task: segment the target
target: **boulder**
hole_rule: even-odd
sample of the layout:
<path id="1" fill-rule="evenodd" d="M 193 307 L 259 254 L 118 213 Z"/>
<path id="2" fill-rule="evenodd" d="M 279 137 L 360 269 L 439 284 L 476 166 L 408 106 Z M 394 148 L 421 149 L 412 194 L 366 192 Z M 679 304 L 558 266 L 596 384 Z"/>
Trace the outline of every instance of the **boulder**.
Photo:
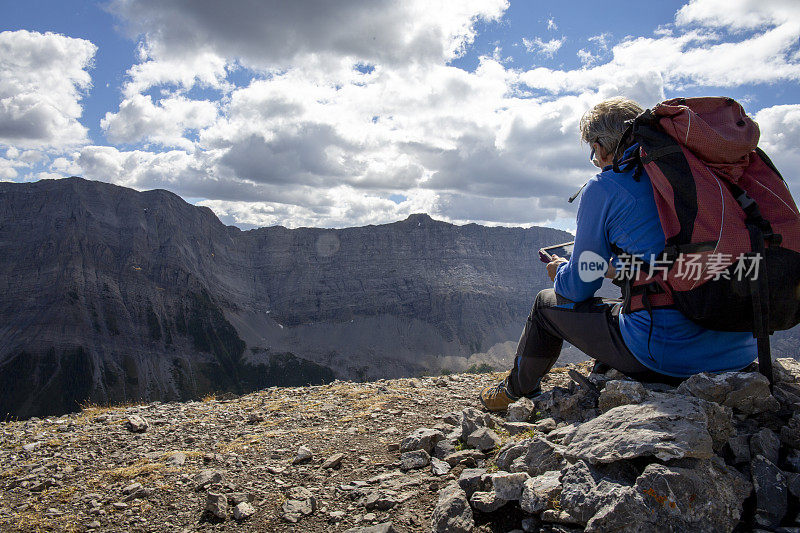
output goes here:
<path id="1" fill-rule="evenodd" d="M 613 408 L 596 418 L 580 425 L 563 453 L 567 457 L 573 460 L 583 459 L 591 463 L 608 463 L 625 459 L 653 456 L 662 460 L 679 459 L 685 457 L 708 459 L 714 454 L 712 438 L 709 434 L 709 420 L 706 412 L 698 403 L 679 397 L 668 397 L 658 400 L 648 401 L 639 405 L 625 405 Z"/>
<path id="2" fill-rule="evenodd" d="M 788 494 L 787 479 L 776 465 L 762 455 L 757 455 L 751 463 L 751 474 L 756 496 L 756 525 L 766 529 L 773 529 L 777 527 L 787 512 L 788 500 Z"/>
<path id="3" fill-rule="evenodd" d="M 718 374 L 704 373 L 694 375 L 682 383 L 677 389 L 677 393 L 690 395 L 726 406 L 747 415 L 751 415 L 767 411 L 774 411 L 780 408 L 778 401 L 771 395 L 768 379 L 760 373 L 748 372 L 727 372 Z"/>
<path id="4" fill-rule="evenodd" d="M 487 472 L 485 468 L 465 468 L 462 472 L 458 480 L 458 484 L 465 492 L 468 498 L 470 498 L 474 492 L 489 490 L 483 480 Z"/>
<path id="5" fill-rule="evenodd" d="M 637 479 L 635 485 L 621 490 L 613 501 L 602 507 L 587 523 L 585 532 L 617 531 L 622 532 L 683 531 L 730 531 L 735 528 L 741 515 L 742 503 L 752 490 L 751 484 L 736 470 L 726 465 L 717 457 L 710 460 L 690 460 L 678 461 L 681 465 L 650 464 Z"/>
<path id="6" fill-rule="evenodd" d="M 430 464 L 430 455 L 424 450 L 416 450 L 402 453 L 400 458 L 401 462 L 400 469 L 404 471 L 415 469 L 423 468 L 429 464 Z"/>
<path id="7" fill-rule="evenodd" d="M 509 501 L 520 499 L 525 483 L 529 478 L 528 474 L 524 472 L 512 473 L 499 472 L 492 475 L 492 482 L 495 492 L 499 498 Z"/>
<path id="8" fill-rule="evenodd" d="M 292 523 L 296 523 L 304 516 L 311 515 L 316 511 L 317 505 L 317 500 L 309 490 L 303 487 L 292 487 L 287 494 L 287 500 L 283 503 L 282 510 L 284 519 Z"/>
<path id="9" fill-rule="evenodd" d="M 728 440 L 727 446 L 733 464 L 742 464 L 749 463 L 751 459 L 750 448 L 750 436 L 745 434 L 741 435 L 735 435 Z"/>
<path id="10" fill-rule="evenodd" d="M 538 421 L 534 425 L 534 429 L 544 434 L 548 434 L 557 428 L 557 424 L 556 420 L 551 417 L 548 417 Z"/>
<path id="11" fill-rule="evenodd" d="M 510 422 L 528 422 L 533 416 L 536 411 L 536 409 L 533 401 L 527 397 L 523 397 L 508 406 L 506 419 Z"/>
<path id="12" fill-rule="evenodd" d="M 441 476 L 445 475 L 449 473 L 451 469 L 450 465 L 446 462 L 435 457 L 430 458 L 431 469 L 431 473 L 436 476 Z"/>
<path id="13" fill-rule="evenodd" d="M 780 358 L 773 360 L 773 371 L 776 382 L 786 383 L 800 387 L 800 361 L 792 358 Z"/>
<path id="14" fill-rule="evenodd" d="M 457 482 L 453 482 L 439 491 L 438 499 L 431 518 L 431 532 L 436 533 L 471 533 L 474 528 L 473 513 L 466 495 Z"/>
<path id="15" fill-rule="evenodd" d="M 571 421 L 583 419 L 583 410 L 582 402 L 587 394 L 586 390 L 581 388 L 572 393 L 568 389 L 561 387 L 553 387 L 555 388 L 541 394 L 534 399 L 536 410 L 549 413 L 553 417 Z"/>
<path id="16" fill-rule="evenodd" d="M 205 509 L 218 518 L 224 520 L 227 518 L 228 501 L 226 496 L 222 494 L 210 492 L 207 495 Z"/>
<path id="17" fill-rule="evenodd" d="M 647 392 L 642 383 L 636 381 L 620 380 L 614 380 L 607 382 L 598 399 L 598 406 L 602 413 L 620 405 L 638 404 L 646 400 Z"/>
<path id="18" fill-rule="evenodd" d="M 473 493 L 469 500 L 472 507 L 480 512 L 489 513 L 494 512 L 508 503 L 508 501 L 499 497 L 494 491 L 478 491 Z"/>
<path id="19" fill-rule="evenodd" d="M 246 502 L 241 502 L 233 508 L 232 514 L 235 520 L 240 521 L 246 520 L 255 514 L 255 509 L 250 503 Z"/>
<path id="20" fill-rule="evenodd" d="M 503 427 L 511 436 L 516 435 L 522 433 L 528 433 L 532 432 L 536 430 L 536 425 L 531 423 L 525 422 L 503 422 Z"/>
<path id="21" fill-rule="evenodd" d="M 781 427 L 780 432 L 780 439 L 783 444 L 794 449 L 800 449 L 800 413 L 795 413 L 785 426 Z"/>
<path id="22" fill-rule="evenodd" d="M 502 443 L 500 437 L 492 430 L 486 427 L 482 427 L 477 429 L 469 435 L 466 441 L 468 446 L 479 450 L 485 452 L 493 450 Z"/>
<path id="23" fill-rule="evenodd" d="M 618 498 L 620 494 L 632 485 L 633 481 L 628 482 L 618 469 L 615 476 L 608 475 L 584 460 L 580 460 L 565 468 L 561 473 L 560 508 L 576 518 L 580 523 L 585 524 L 604 506 L 613 502 Z"/>
<path id="24" fill-rule="evenodd" d="M 221 482 L 223 478 L 222 474 L 217 471 L 208 469 L 200 472 L 194 476 L 194 481 L 196 490 L 200 491 L 213 484 Z"/>
<path id="25" fill-rule="evenodd" d="M 142 417 L 137 415 L 131 415 L 127 417 L 126 427 L 130 432 L 135 433 L 142 433 L 146 432 L 149 426 L 148 422 Z"/>
<path id="26" fill-rule="evenodd" d="M 453 467 L 459 464 L 463 464 L 469 466 L 477 466 L 479 462 L 485 459 L 485 454 L 478 450 L 462 450 L 453 453 L 445 457 L 443 460 Z"/>
<path id="27" fill-rule="evenodd" d="M 535 477 L 525 480 L 523 491 L 520 498 L 520 505 L 523 510 L 529 513 L 538 513 L 544 510 L 555 508 L 558 501 L 561 490 L 560 471 L 550 471 Z"/>
<path id="28" fill-rule="evenodd" d="M 451 440 L 442 440 L 437 442 L 432 451 L 431 455 L 439 459 L 443 459 L 456 451 L 454 442 Z"/>
<path id="29" fill-rule="evenodd" d="M 480 428 L 494 428 L 496 425 L 494 420 L 490 414 L 483 412 L 469 406 L 462 411 L 461 432 L 461 440 L 466 442 L 470 434 Z"/>
<path id="30" fill-rule="evenodd" d="M 405 452 L 417 450 L 425 450 L 428 454 L 432 453 L 436 443 L 444 439 L 444 435 L 442 431 L 425 428 L 419 428 L 404 438 L 400 444 L 400 451 Z"/>
<path id="31" fill-rule="evenodd" d="M 534 437 L 529 439 L 525 439 L 515 444 L 502 448 L 495 461 L 499 469 L 511 472 L 525 472 L 532 477 L 551 470 L 560 470 L 565 464 L 561 446 L 539 437 Z"/>
<path id="32" fill-rule="evenodd" d="M 759 431 L 751 436 L 749 444 L 751 457 L 762 456 L 775 465 L 778 464 L 780 444 L 780 439 L 773 431 L 768 428 L 763 428 Z"/>
<path id="33" fill-rule="evenodd" d="M 295 457 L 292 462 L 294 464 L 301 464 L 310 461 L 313 457 L 313 453 L 311 449 L 305 446 L 300 446 Z"/>

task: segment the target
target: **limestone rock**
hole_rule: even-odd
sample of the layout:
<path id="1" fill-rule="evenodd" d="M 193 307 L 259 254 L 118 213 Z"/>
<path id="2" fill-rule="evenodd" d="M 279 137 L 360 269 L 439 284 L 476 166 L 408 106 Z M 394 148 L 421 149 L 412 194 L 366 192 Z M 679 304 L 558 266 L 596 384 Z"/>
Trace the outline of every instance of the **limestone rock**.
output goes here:
<path id="1" fill-rule="evenodd" d="M 466 441 L 468 446 L 469 446 L 484 452 L 495 449 L 502 442 L 498 435 L 492 430 L 486 427 L 482 427 L 477 429 L 469 435 Z"/>
<path id="2" fill-rule="evenodd" d="M 800 385 L 800 361 L 792 358 L 778 358 L 773 361 L 773 369 L 775 380 L 778 382 L 782 382 L 796 385 Z"/>
<path id="3" fill-rule="evenodd" d="M 458 480 L 458 483 L 461 489 L 465 491 L 467 498 L 470 498 L 473 493 L 477 491 L 484 491 L 488 490 L 483 480 L 487 472 L 485 468 L 465 468 L 462 472 Z"/>
<path id="4" fill-rule="evenodd" d="M 444 458 L 456 451 L 454 442 L 451 440 L 442 440 L 437 442 L 432 451 L 431 455 L 435 456 L 436 458 L 444 460 Z M 459 433 L 460 436 L 460 430 Z"/>
<path id="5" fill-rule="evenodd" d="M 750 451 L 752 457 L 762 456 L 774 465 L 778 464 L 780 444 L 780 439 L 773 431 L 768 428 L 763 428 L 750 438 Z"/>
<path id="6" fill-rule="evenodd" d="M 736 435 L 730 438 L 727 444 L 733 464 L 740 464 L 749 463 L 751 459 L 750 446 L 750 435 L 743 434 L 745 435 Z"/>
<path id="7" fill-rule="evenodd" d="M 405 452 L 417 450 L 425 450 L 428 454 L 432 453 L 435 446 L 438 442 L 445 438 L 444 434 L 441 431 L 427 428 L 419 428 L 404 438 L 400 444 L 400 451 Z"/>
<path id="8" fill-rule="evenodd" d="M 512 436 L 522 433 L 528 433 L 532 432 L 536 430 L 536 425 L 531 423 L 525 422 L 503 422 L 503 428 Z"/>
<path id="9" fill-rule="evenodd" d="M 292 461 L 293 464 L 301 464 L 310 461 L 313 457 L 313 453 L 311 449 L 305 446 L 300 446 L 295 457 Z"/>
<path id="10" fill-rule="evenodd" d="M 510 473 L 499 472 L 492 475 L 492 480 L 494 491 L 498 497 L 506 501 L 519 500 L 521 496 L 526 482 L 530 477 L 526 472 Z"/>
<path id="11" fill-rule="evenodd" d="M 479 428 L 494 428 L 496 424 L 494 420 L 490 414 L 483 412 L 469 406 L 462 411 L 461 434 L 461 439 L 466 442 L 468 437 Z"/>
<path id="12" fill-rule="evenodd" d="M 547 434 L 551 432 L 557 428 L 557 422 L 551 417 L 547 417 L 535 423 L 534 426 L 535 430 L 545 434 Z"/>
<path id="13" fill-rule="evenodd" d="M 434 509 L 431 519 L 431 531 L 434 533 L 471 533 L 474 528 L 473 514 L 468 500 L 465 493 L 460 487 L 458 483 L 455 482 L 448 485 L 439 492 L 438 500 Z"/>
<path id="14" fill-rule="evenodd" d="M 235 506 L 232 512 L 233 516 L 235 520 L 240 521 L 246 520 L 255 514 L 255 509 L 250 503 L 246 502 L 241 502 Z"/>
<path id="15" fill-rule="evenodd" d="M 468 466 L 477 466 L 477 463 L 485 458 L 485 454 L 479 450 L 462 450 L 453 453 L 445 457 L 444 461 L 448 463 L 452 467 L 453 467 L 459 464 L 464 464 Z"/>
<path id="16" fill-rule="evenodd" d="M 597 465 L 592 465 L 583 460 L 579 460 L 565 468 L 561 473 L 560 507 L 578 520 L 581 524 L 586 524 L 601 508 L 617 499 L 619 495 L 632 485 L 637 475 L 628 476 L 621 468 L 615 468 L 610 472 L 601 472 Z M 616 466 L 621 463 L 612 463 Z M 625 479 L 630 477 L 634 479 Z"/>
<path id="17" fill-rule="evenodd" d="M 708 430 L 708 418 L 705 411 L 698 404 L 679 397 L 644 402 L 639 405 L 625 405 L 613 408 L 600 416 L 581 425 L 564 451 L 565 456 L 574 460 L 583 459 L 591 463 L 606 463 L 639 457 L 654 456 L 662 460 L 678 459 L 684 457 L 709 458 L 713 455 L 712 440 Z"/>
<path id="18" fill-rule="evenodd" d="M 473 493 L 470 499 L 470 503 L 473 508 L 484 513 L 490 513 L 495 511 L 507 504 L 508 501 L 499 497 L 497 493 L 493 491 L 484 492 L 478 491 Z"/>
<path id="19" fill-rule="evenodd" d="M 283 518 L 289 522 L 296 523 L 304 516 L 311 515 L 316 511 L 317 505 L 316 497 L 310 491 L 304 487 L 292 487 L 287 494 L 287 499 L 283 504 L 282 508 L 283 514 Z"/>
<path id="20" fill-rule="evenodd" d="M 202 490 L 206 488 L 210 485 L 221 482 L 223 478 L 222 474 L 217 471 L 208 469 L 202 471 L 195 475 L 194 480 L 196 490 Z"/>
<path id="21" fill-rule="evenodd" d="M 757 455 L 751 463 L 751 473 L 757 501 L 756 518 L 757 524 L 764 528 L 773 529 L 779 525 L 787 510 L 788 498 L 787 480 L 778 467 L 762 455 Z"/>
<path id="22" fill-rule="evenodd" d="M 450 465 L 446 462 L 435 457 L 430 458 L 431 469 L 431 473 L 436 476 L 441 476 L 445 475 L 449 473 L 451 469 Z"/>
<path id="23" fill-rule="evenodd" d="M 142 417 L 137 415 L 131 415 L 127 417 L 126 426 L 129 431 L 133 433 L 142 433 L 146 432 L 149 426 L 148 422 Z"/>
<path id="24" fill-rule="evenodd" d="M 568 445 L 580 426 L 580 423 L 575 422 L 575 423 L 568 424 L 557 427 L 548 433 L 546 437 L 548 441 L 559 444 Z"/>
<path id="25" fill-rule="evenodd" d="M 551 470 L 560 470 L 565 464 L 562 447 L 547 440 L 539 437 L 533 437 L 502 448 L 496 459 L 496 463 L 501 470 L 512 472 L 526 472 L 531 476 L 535 476 Z"/>
<path id="26" fill-rule="evenodd" d="M 534 399 L 534 403 L 537 411 L 546 412 L 555 418 L 571 421 L 583 419 L 583 409 L 582 402 L 587 395 L 587 391 L 581 388 L 576 390 L 574 393 L 563 387 L 554 387 L 554 388 L 541 394 Z"/>
<path id="27" fill-rule="evenodd" d="M 206 505 L 205 509 L 218 518 L 225 520 L 227 517 L 228 502 L 227 498 L 224 494 L 209 492 L 206 499 Z"/>
<path id="28" fill-rule="evenodd" d="M 529 513 L 537 513 L 549 508 L 554 508 L 554 502 L 558 502 L 558 499 L 561 492 L 560 471 L 550 471 L 535 477 L 527 479 L 524 484 L 524 489 L 521 495 L 520 501 L 520 505 L 523 510 Z"/>
<path id="29" fill-rule="evenodd" d="M 344 453 L 336 453 L 329 457 L 323 462 L 322 467 L 324 469 L 335 469 L 340 467 L 343 459 L 344 459 Z"/>
<path id="30" fill-rule="evenodd" d="M 623 489 L 612 502 L 601 508 L 587 523 L 586 532 L 614 531 L 643 533 L 663 530 L 668 523 L 668 531 L 732 531 L 736 525 L 742 512 L 742 503 L 752 489 L 750 483 L 736 470 L 725 465 L 721 460 L 715 458 L 711 460 L 683 460 L 681 466 L 651 464 L 647 466 L 633 487 Z"/>
<path id="31" fill-rule="evenodd" d="M 430 464 L 430 455 L 424 450 L 416 450 L 414 451 L 405 452 L 401 454 L 401 470 L 405 471 L 422 468 Z"/>
<path id="32" fill-rule="evenodd" d="M 749 415 L 760 413 L 766 411 L 774 411 L 780 408 L 779 404 L 770 392 L 768 380 L 763 374 L 752 372 L 727 372 L 717 374 L 703 373 L 694 375 L 685 381 L 676 389 L 679 394 L 689 394 L 702 399 L 730 407 L 739 412 Z"/>
<path id="33" fill-rule="evenodd" d="M 536 409 L 533 401 L 527 397 L 523 397 L 508 406 L 506 419 L 510 422 L 528 422 L 533 416 Z"/>
<path id="34" fill-rule="evenodd" d="M 780 438 L 782 443 L 786 446 L 800 450 L 800 413 L 794 413 L 785 426 L 781 427 L 780 432 Z"/>
<path id="35" fill-rule="evenodd" d="M 612 380 L 607 382 L 598 399 L 598 407 L 603 413 L 612 408 L 624 405 L 641 403 L 646 400 L 647 392 L 642 384 L 636 381 L 622 380 Z"/>

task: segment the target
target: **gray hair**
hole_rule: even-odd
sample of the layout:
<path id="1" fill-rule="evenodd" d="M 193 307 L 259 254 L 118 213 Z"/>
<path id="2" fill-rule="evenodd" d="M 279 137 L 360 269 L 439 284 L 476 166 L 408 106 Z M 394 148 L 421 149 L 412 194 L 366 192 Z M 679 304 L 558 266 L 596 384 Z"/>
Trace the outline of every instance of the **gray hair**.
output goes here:
<path id="1" fill-rule="evenodd" d="M 600 144 L 606 152 L 613 152 L 617 147 L 627 126 L 625 122 L 636 117 L 643 112 L 643 108 L 633 100 L 623 97 L 614 97 L 601 102 L 585 113 L 580 120 L 581 141 L 591 144 L 596 142 Z"/>

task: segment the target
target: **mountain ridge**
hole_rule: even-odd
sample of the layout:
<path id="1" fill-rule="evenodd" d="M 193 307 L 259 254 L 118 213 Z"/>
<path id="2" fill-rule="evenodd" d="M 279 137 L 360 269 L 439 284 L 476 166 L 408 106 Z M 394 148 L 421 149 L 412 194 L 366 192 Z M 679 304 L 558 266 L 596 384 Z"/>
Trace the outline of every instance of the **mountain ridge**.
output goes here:
<path id="1" fill-rule="evenodd" d="M 138 192 L 121 186 L 76 177 L 27 183 L 0 183 L 0 283 L 8 295 L 0 306 L 0 412 L 23 417 L 75 410 L 83 400 L 104 404 L 137 400 L 192 399 L 213 391 L 241 393 L 268 384 L 318 383 L 338 377 L 360 379 L 406 376 L 445 369 L 458 370 L 489 361 L 505 366 L 536 292 L 548 283 L 536 253 L 540 246 L 568 239 L 570 234 L 548 228 L 512 228 L 449 224 L 419 212 L 394 223 L 337 229 L 268 227 L 245 230 L 223 224 L 209 208 L 193 206 L 165 189 Z"/>

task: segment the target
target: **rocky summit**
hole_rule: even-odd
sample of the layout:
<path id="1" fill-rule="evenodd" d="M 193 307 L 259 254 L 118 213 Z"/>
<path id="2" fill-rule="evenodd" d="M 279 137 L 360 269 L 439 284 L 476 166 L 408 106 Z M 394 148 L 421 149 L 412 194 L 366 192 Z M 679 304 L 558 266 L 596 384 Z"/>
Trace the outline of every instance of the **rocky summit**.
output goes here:
<path id="1" fill-rule="evenodd" d="M 613 370 L 605 374 L 590 373 L 588 363 L 557 368 L 544 379 L 542 396 L 517 401 L 505 413 L 490 414 L 480 409 L 476 391 L 502 377 L 498 374 L 466 374 L 357 383 L 340 381 L 318 386 L 267 389 L 236 398 L 173 403 L 150 403 L 109 408 L 92 407 L 64 416 L 2 423 L 0 434 L 0 531 L 203 531 L 416 532 L 449 533 L 488 532 L 578 532 L 799 531 L 800 520 L 800 364 L 792 359 L 777 359 L 774 389 L 758 372 L 700 374 L 675 387 L 629 381 Z"/>
<path id="2" fill-rule="evenodd" d="M 0 418 L 43 416 L 75 411 L 85 402 L 107 405 L 135 401 L 193 400 L 212 392 L 243 393 L 271 386 L 317 385 L 334 379 L 361 380 L 466 371 L 473 366 L 507 367 L 536 293 L 549 283 L 537 253 L 540 247 L 572 239 L 569 233 L 547 228 L 512 228 L 449 224 L 419 213 L 394 223 L 342 229 L 266 227 L 245 231 L 223 224 L 208 207 L 192 206 L 168 190 L 137 191 L 117 185 L 75 178 L 0 185 Z"/>

